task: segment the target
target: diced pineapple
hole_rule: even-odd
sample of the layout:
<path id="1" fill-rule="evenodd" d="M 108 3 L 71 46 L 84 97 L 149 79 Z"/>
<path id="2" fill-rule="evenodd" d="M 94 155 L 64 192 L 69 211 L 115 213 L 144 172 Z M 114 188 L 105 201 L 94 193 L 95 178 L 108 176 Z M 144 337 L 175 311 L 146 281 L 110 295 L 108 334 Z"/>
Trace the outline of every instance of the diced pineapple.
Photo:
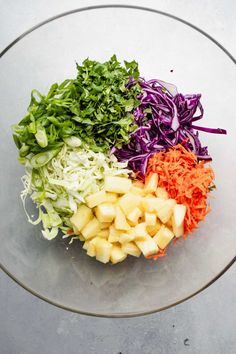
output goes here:
<path id="1" fill-rule="evenodd" d="M 100 191 L 91 195 L 86 198 L 86 202 L 89 208 L 93 208 L 98 205 L 106 201 L 106 192 L 103 190 Z"/>
<path id="2" fill-rule="evenodd" d="M 171 241 L 174 237 L 174 233 L 168 228 L 165 226 L 163 224 L 161 228 L 153 238 L 153 239 L 156 243 L 159 248 L 164 249 Z"/>
<path id="3" fill-rule="evenodd" d="M 99 237 L 103 238 L 108 239 L 109 235 L 109 229 L 106 229 L 99 231 L 97 235 Z"/>
<path id="4" fill-rule="evenodd" d="M 143 188 L 137 187 L 134 185 L 132 185 L 130 189 L 130 193 L 140 196 L 144 196 L 145 194 L 145 192 Z"/>
<path id="5" fill-rule="evenodd" d="M 128 192 L 130 190 L 132 183 L 130 179 L 123 177 L 111 176 L 107 176 L 105 179 L 104 187 L 107 192 L 111 192 L 120 194 L 124 194 Z"/>
<path id="6" fill-rule="evenodd" d="M 142 240 L 146 239 L 146 237 L 150 236 L 148 235 L 146 227 L 146 223 L 145 222 L 141 222 L 143 223 L 140 223 L 134 227 L 135 239 L 136 240 Z"/>
<path id="7" fill-rule="evenodd" d="M 95 214 L 97 218 L 100 222 L 112 222 L 116 215 L 116 212 L 115 207 L 113 204 L 109 203 L 103 203 L 99 205 L 98 205 L 95 211 Z"/>
<path id="8" fill-rule="evenodd" d="M 121 249 L 122 247 L 123 252 L 129 255 L 131 255 L 135 257 L 139 257 L 141 254 L 141 253 L 140 249 L 135 245 L 136 244 L 132 242 L 128 242 L 123 244 L 122 245 Z"/>
<path id="9" fill-rule="evenodd" d="M 123 232 L 118 230 L 117 230 L 114 225 L 111 225 L 109 229 L 109 232 L 108 241 L 112 243 L 117 242 L 119 241 L 121 233 Z"/>
<path id="10" fill-rule="evenodd" d="M 84 242 L 85 240 L 85 238 L 81 235 L 78 236 L 80 241 Z"/>
<path id="11" fill-rule="evenodd" d="M 132 230 L 130 230 L 125 233 L 121 233 L 119 240 L 119 241 L 121 244 L 129 242 L 134 240 L 136 235 L 135 236 L 135 232 Z"/>
<path id="12" fill-rule="evenodd" d="M 169 197 L 168 193 L 164 188 L 160 187 L 158 187 L 155 192 L 155 193 L 158 198 L 165 199 L 165 200 L 169 199 Z"/>
<path id="13" fill-rule="evenodd" d="M 156 222 L 156 215 L 152 213 L 145 212 L 144 217 L 146 225 L 151 226 L 155 226 Z"/>
<path id="14" fill-rule="evenodd" d="M 110 259 L 111 254 L 112 244 L 106 240 L 101 238 L 98 238 L 95 245 L 96 253 L 96 259 L 101 262 L 104 263 L 108 263 Z"/>
<path id="15" fill-rule="evenodd" d="M 110 260 L 111 258 L 111 262 L 114 264 L 121 262 L 127 257 L 127 254 L 120 248 L 122 247 L 116 246 L 112 246 Z"/>
<path id="16" fill-rule="evenodd" d="M 95 237 L 90 240 L 85 242 L 88 242 L 93 245 L 96 246 L 97 241 L 101 239 L 102 238 L 95 236 L 97 237 Z"/>
<path id="17" fill-rule="evenodd" d="M 135 187 L 142 189 L 144 188 L 144 183 L 142 181 L 136 180 L 137 181 L 133 181 L 132 185 Z"/>
<path id="18" fill-rule="evenodd" d="M 130 228 L 129 224 L 128 224 L 125 216 L 121 209 L 117 205 L 116 210 L 116 215 L 114 224 L 116 229 L 119 230 L 125 230 L 125 231 L 130 229 Z"/>
<path id="19" fill-rule="evenodd" d="M 156 234 L 160 229 L 162 225 L 160 221 L 157 218 L 156 223 L 154 226 L 148 225 L 147 224 L 147 228 L 146 228 L 149 235 L 153 237 L 153 236 L 157 235 Z"/>
<path id="20" fill-rule="evenodd" d="M 184 232 L 184 220 L 181 222 L 183 223 L 178 226 L 176 225 L 174 216 L 173 214 L 171 219 L 172 223 L 172 229 L 175 236 L 175 237 L 179 238 L 179 237 L 183 236 Z"/>
<path id="21" fill-rule="evenodd" d="M 165 226 L 169 228 L 170 229 L 172 229 L 172 220 L 173 214 L 172 216 L 165 224 Z"/>
<path id="22" fill-rule="evenodd" d="M 139 218 L 142 216 L 142 210 L 141 212 L 140 208 L 137 207 L 135 208 L 127 215 L 127 219 L 131 224 L 133 226 L 137 225 L 138 223 Z"/>
<path id="23" fill-rule="evenodd" d="M 110 222 L 104 222 L 100 223 L 100 226 L 101 230 L 108 229 L 110 229 L 108 228 L 112 225 L 111 224 Z"/>
<path id="24" fill-rule="evenodd" d="M 160 198 L 152 197 L 145 197 L 143 198 L 141 203 L 142 207 L 145 212 L 154 213 L 154 212 L 157 213 L 157 210 L 161 208 L 165 202 L 166 201 Z"/>
<path id="25" fill-rule="evenodd" d="M 86 250 L 88 249 L 89 241 L 85 241 L 82 248 Z"/>
<path id="26" fill-rule="evenodd" d="M 184 217 L 185 219 L 186 210 L 186 206 L 181 204 L 178 204 L 174 205 L 173 213 L 173 217 L 174 221 L 176 227 L 183 225 Z"/>
<path id="27" fill-rule="evenodd" d="M 153 173 L 151 174 L 146 178 L 145 183 L 144 189 L 146 193 L 154 193 L 156 191 L 158 184 L 158 177 L 157 173 Z"/>
<path id="28" fill-rule="evenodd" d="M 91 257 L 95 257 L 96 253 L 96 250 L 95 245 L 94 245 L 90 242 L 88 242 L 87 253 L 87 255 Z"/>
<path id="29" fill-rule="evenodd" d="M 126 216 L 132 212 L 136 207 L 139 207 L 141 200 L 141 198 L 140 197 L 136 195 L 131 193 L 126 193 L 128 194 L 124 194 L 120 199 L 119 197 L 119 205 Z"/>
<path id="30" fill-rule="evenodd" d="M 142 241 L 135 241 L 135 243 L 141 251 L 145 257 L 155 254 L 158 252 L 158 247 L 155 241 L 149 235 Z"/>
<path id="31" fill-rule="evenodd" d="M 114 203 L 112 204 L 116 203 L 117 199 L 118 199 L 118 195 L 115 193 L 107 192 L 106 195 L 106 202 L 110 203 Z"/>
<path id="32" fill-rule="evenodd" d="M 83 236 L 86 240 L 90 239 L 96 236 L 100 230 L 100 224 L 96 217 L 94 217 L 81 231 L 81 232 Z"/>
<path id="33" fill-rule="evenodd" d="M 74 229 L 74 232 L 77 233 L 82 230 L 87 223 L 93 218 L 93 214 L 90 208 L 89 209 L 86 205 L 82 205 L 78 207 L 77 211 L 70 219 L 72 225 Z"/>
<path id="34" fill-rule="evenodd" d="M 174 205 L 175 207 L 176 201 L 173 199 L 167 199 L 169 200 L 165 200 L 165 201 L 161 208 L 158 209 L 157 214 L 157 215 L 162 222 L 165 223 L 170 219 L 173 213 Z"/>
<path id="35" fill-rule="evenodd" d="M 183 224 L 179 226 L 176 226 L 174 222 L 173 221 L 172 226 L 173 232 L 175 236 L 176 237 L 178 238 L 183 236 L 184 234 L 184 228 Z"/>

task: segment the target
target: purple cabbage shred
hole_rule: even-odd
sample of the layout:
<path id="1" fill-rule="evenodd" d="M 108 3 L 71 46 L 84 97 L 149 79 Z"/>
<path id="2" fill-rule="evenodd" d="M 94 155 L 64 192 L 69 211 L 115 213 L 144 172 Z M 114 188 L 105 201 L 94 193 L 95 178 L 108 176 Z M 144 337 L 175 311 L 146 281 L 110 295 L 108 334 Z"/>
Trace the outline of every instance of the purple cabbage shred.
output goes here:
<path id="1" fill-rule="evenodd" d="M 187 148 L 196 154 L 199 160 L 211 160 L 207 146 L 202 146 L 200 141 L 198 131 L 220 134 L 226 134 L 226 130 L 218 128 L 218 129 L 200 127 L 192 123 L 194 123 L 202 118 L 204 113 L 203 108 L 200 102 L 201 94 L 189 94 L 185 95 L 178 93 L 174 85 L 158 80 L 152 80 L 146 81 L 140 77 L 139 83 L 143 92 L 137 97 L 140 101 L 140 105 L 133 111 L 134 118 L 137 129 L 130 134 L 130 139 L 128 144 L 123 146 L 121 149 L 113 148 L 110 152 L 115 154 L 119 161 L 127 161 L 130 168 L 134 171 L 138 171 L 143 175 L 145 175 L 149 157 L 154 153 L 163 151 L 181 142 Z M 131 77 L 127 86 L 128 88 L 136 82 Z"/>

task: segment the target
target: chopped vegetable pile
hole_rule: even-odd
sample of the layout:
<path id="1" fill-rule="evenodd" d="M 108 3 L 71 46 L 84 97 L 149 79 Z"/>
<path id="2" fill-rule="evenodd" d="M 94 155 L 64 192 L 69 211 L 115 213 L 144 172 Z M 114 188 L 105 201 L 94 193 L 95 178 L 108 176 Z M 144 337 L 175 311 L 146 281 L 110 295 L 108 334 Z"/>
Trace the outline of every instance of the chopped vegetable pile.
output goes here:
<path id="1" fill-rule="evenodd" d="M 119 63 L 114 54 L 106 63 L 85 59 L 81 65 L 77 64 L 77 75 L 75 79 L 68 79 L 60 84 L 53 84 L 46 96 L 33 89 L 27 114 L 18 124 L 13 126 L 13 138 L 19 151 L 19 161 L 25 166 L 26 174 L 21 178 L 24 186 L 21 196 L 28 221 L 35 225 L 42 222 L 44 239 L 52 240 L 61 232 L 63 238 L 69 238 L 71 243 L 76 239 L 82 241 L 87 254 L 103 263 L 119 263 L 129 255 L 137 257 L 143 254 L 146 259 L 157 259 L 164 256 L 171 241 L 181 237 L 185 238 L 195 230 L 210 210 L 208 203 L 208 194 L 214 187 L 214 172 L 209 163 L 212 159 L 206 146 L 201 145 L 199 131 L 221 134 L 226 134 L 225 129 L 200 127 L 194 123 L 203 118 L 204 111 L 200 101 L 201 94 L 180 94 L 174 85 L 155 79 L 147 81 L 139 76 L 138 64 L 134 61 Z M 38 208 L 38 217 L 32 221 L 26 210 L 26 199 L 29 195 Z"/>

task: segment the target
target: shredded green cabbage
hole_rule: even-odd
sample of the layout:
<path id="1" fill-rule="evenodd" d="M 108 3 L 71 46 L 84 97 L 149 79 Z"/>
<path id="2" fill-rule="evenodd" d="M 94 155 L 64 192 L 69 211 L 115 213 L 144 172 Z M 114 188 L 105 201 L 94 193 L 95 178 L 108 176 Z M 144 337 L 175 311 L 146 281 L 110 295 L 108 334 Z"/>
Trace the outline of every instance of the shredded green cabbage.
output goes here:
<path id="1" fill-rule="evenodd" d="M 56 237 L 60 229 L 65 234 L 71 226 L 69 219 L 77 209 L 78 205 L 85 202 L 87 196 L 96 192 L 103 188 L 105 176 L 111 175 L 114 176 L 129 176 L 131 171 L 127 168 L 127 163 L 118 162 L 114 155 L 108 156 L 100 152 L 94 152 L 85 147 L 71 147 L 76 144 L 71 144 L 72 140 L 68 144 L 64 144 L 59 153 L 48 162 L 39 168 L 35 168 L 35 165 L 31 163 L 32 159 L 27 159 L 26 165 L 26 175 L 21 178 L 25 189 L 21 192 L 21 197 L 28 220 L 30 222 L 35 225 L 42 221 L 43 227 L 42 233 L 45 238 L 50 240 Z M 39 209 L 39 215 L 37 220 L 33 221 L 28 214 L 25 207 L 26 199 L 29 195 L 36 204 Z"/>

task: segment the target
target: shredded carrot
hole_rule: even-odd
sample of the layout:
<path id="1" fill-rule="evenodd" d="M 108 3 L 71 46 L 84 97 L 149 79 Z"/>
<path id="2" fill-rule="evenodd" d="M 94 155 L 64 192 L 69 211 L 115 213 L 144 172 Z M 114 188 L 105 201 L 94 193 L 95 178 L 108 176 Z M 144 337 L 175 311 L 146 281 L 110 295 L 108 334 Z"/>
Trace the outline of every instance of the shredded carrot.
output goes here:
<path id="1" fill-rule="evenodd" d="M 185 237 L 195 229 L 200 221 L 204 219 L 206 215 L 210 210 L 207 203 L 207 195 L 214 179 L 214 174 L 213 170 L 210 166 L 206 167 L 204 161 L 198 162 L 195 155 L 180 144 L 179 144 L 165 152 L 160 152 L 155 154 L 149 159 L 146 177 L 151 173 L 157 173 L 159 178 L 159 186 L 165 188 L 169 194 L 170 197 L 174 199 L 180 204 L 184 204 L 187 208 L 184 223 Z"/>

